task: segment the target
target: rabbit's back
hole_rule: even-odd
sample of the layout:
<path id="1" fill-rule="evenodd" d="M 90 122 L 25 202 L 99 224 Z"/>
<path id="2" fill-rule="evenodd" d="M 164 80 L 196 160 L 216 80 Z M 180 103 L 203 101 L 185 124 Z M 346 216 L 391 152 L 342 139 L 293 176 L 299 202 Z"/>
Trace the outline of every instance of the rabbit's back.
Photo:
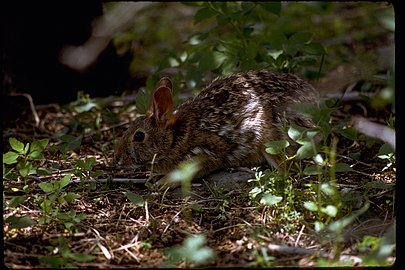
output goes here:
<path id="1" fill-rule="evenodd" d="M 292 122 L 308 127 L 314 126 L 311 120 L 293 110 L 289 105 L 306 102 L 313 103 L 315 99 L 315 91 L 310 84 L 294 75 L 288 74 L 278 74 L 266 71 L 254 71 L 245 73 L 237 73 L 227 77 L 216 79 L 205 88 L 198 96 L 179 107 L 176 113 L 180 123 L 188 123 L 188 133 L 192 139 L 188 140 L 191 152 L 196 148 L 195 152 L 201 152 L 213 158 L 226 167 L 257 165 L 265 161 L 264 152 L 264 142 L 285 138 L 282 128 Z M 278 160 L 272 164 L 276 166 Z"/>

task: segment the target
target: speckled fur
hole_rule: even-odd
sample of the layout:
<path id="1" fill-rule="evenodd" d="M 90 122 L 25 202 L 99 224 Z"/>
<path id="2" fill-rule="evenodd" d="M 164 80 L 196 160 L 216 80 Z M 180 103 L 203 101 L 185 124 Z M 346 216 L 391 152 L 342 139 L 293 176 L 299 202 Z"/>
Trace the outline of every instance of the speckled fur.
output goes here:
<path id="1" fill-rule="evenodd" d="M 199 175 L 203 175 L 217 169 L 231 167 L 261 165 L 267 161 L 275 168 L 282 161 L 281 157 L 268 155 L 264 150 L 264 142 L 285 138 L 281 130 L 284 125 L 292 121 L 302 126 L 313 127 L 313 122 L 289 108 L 291 104 L 306 102 L 315 103 L 316 97 L 315 90 L 310 84 L 294 75 L 288 74 L 278 74 L 267 71 L 253 71 L 244 73 L 238 73 L 222 78 L 217 78 L 202 91 L 198 96 L 179 106 L 177 110 L 173 112 L 174 122 L 167 125 L 159 125 L 154 114 L 136 119 L 122 137 L 115 152 L 114 162 L 121 165 L 135 166 L 149 164 L 156 153 L 154 165 L 156 171 L 166 173 L 175 168 L 182 160 L 202 156 L 204 161 Z M 133 140 L 134 134 L 141 129 L 146 135 L 143 142 L 137 142 Z"/>

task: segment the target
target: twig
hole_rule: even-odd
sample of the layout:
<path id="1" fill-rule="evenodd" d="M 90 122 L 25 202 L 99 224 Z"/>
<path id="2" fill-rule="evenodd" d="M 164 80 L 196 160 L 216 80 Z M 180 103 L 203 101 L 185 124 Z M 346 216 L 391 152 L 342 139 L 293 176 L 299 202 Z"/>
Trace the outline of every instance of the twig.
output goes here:
<path id="1" fill-rule="evenodd" d="M 13 96 L 23 96 L 27 98 L 28 99 L 31 111 L 34 117 L 35 123 L 35 127 L 38 127 L 40 123 L 40 120 L 37 112 L 32 98 L 30 94 L 26 93 L 18 93 L 12 92 L 8 95 Z"/>

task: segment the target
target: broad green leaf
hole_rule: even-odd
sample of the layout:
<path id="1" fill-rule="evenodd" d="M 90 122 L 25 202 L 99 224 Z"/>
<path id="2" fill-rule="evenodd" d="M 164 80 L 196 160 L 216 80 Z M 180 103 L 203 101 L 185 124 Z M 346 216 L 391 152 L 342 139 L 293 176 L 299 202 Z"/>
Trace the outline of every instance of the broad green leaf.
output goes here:
<path id="1" fill-rule="evenodd" d="M 69 135 L 64 135 L 60 138 L 66 143 L 60 145 L 59 148 L 63 153 L 67 153 L 68 151 L 72 151 L 78 149 L 81 145 L 83 135 L 76 137 Z"/>
<path id="2" fill-rule="evenodd" d="M 49 142 L 49 139 L 43 139 L 41 140 L 35 141 L 31 144 L 30 153 L 37 151 L 42 153 L 47 146 Z"/>
<path id="3" fill-rule="evenodd" d="M 321 208 L 321 211 L 331 217 L 335 217 L 338 211 L 336 207 L 332 205 L 329 205 L 324 208 Z"/>
<path id="4" fill-rule="evenodd" d="M 380 148 L 378 152 L 377 157 L 382 158 L 379 156 L 388 156 L 389 154 L 393 154 L 395 152 L 389 145 L 385 143 L 386 144 L 383 144 Z"/>
<path id="5" fill-rule="evenodd" d="M 286 140 L 278 140 L 276 141 L 272 141 L 265 143 L 266 148 L 265 151 L 270 154 L 275 155 L 282 153 L 282 150 L 286 148 L 290 145 L 288 141 Z"/>
<path id="6" fill-rule="evenodd" d="M 298 45 L 303 45 L 310 42 L 312 37 L 312 34 L 308 32 L 298 32 L 294 34 L 288 39 L 287 43 L 293 45 L 297 44 Z"/>
<path id="7" fill-rule="evenodd" d="M 9 223 L 11 228 L 24 228 L 29 227 L 37 223 L 31 219 L 31 218 L 27 216 L 21 217 L 11 216 L 5 220 L 8 224 Z"/>
<path id="8" fill-rule="evenodd" d="M 263 204 L 270 206 L 278 203 L 283 200 L 281 196 L 275 196 L 270 194 L 266 194 L 261 198 L 260 203 Z"/>
<path id="9" fill-rule="evenodd" d="M 340 134 L 346 138 L 351 139 L 349 140 L 354 140 L 358 139 L 358 133 L 354 127 L 350 127 L 350 128 L 341 129 L 339 132 Z"/>
<path id="10" fill-rule="evenodd" d="M 45 192 L 48 193 L 53 191 L 53 185 L 52 183 L 42 182 L 37 185 Z"/>
<path id="11" fill-rule="evenodd" d="M 71 179 L 71 175 L 69 174 L 67 175 L 65 175 L 59 182 L 59 189 L 61 189 L 68 185 L 69 184 Z"/>
<path id="12" fill-rule="evenodd" d="M 324 46 L 317 42 L 312 42 L 303 48 L 303 52 L 308 53 L 306 54 L 319 55 L 324 55 L 326 54 L 326 50 Z"/>
<path id="13" fill-rule="evenodd" d="M 317 211 L 318 209 L 318 207 L 316 203 L 311 201 L 306 201 L 308 202 L 304 202 L 304 208 L 305 208 L 310 211 Z"/>
<path id="14" fill-rule="evenodd" d="M 12 164 L 17 163 L 17 159 L 19 155 L 18 153 L 11 151 L 8 152 L 4 154 L 3 155 L 3 163 L 8 164 Z"/>
<path id="15" fill-rule="evenodd" d="M 336 192 L 336 189 L 329 183 L 322 183 L 320 186 L 320 190 L 325 194 L 329 196 L 333 196 Z"/>
<path id="16" fill-rule="evenodd" d="M 42 152 L 38 151 L 34 151 L 30 153 L 29 156 L 30 158 L 35 160 L 42 159 L 44 158 L 44 154 Z"/>
<path id="17" fill-rule="evenodd" d="M 130 192 L 126 192 L 124 193 L 127 198 L 134 204 L 138 206 L 144 206 L 145 201 L 144 200 L 140 195 Z"/>
<path id="18" fill-rule="evenodd" d="M 323 173 L 322 168 L 317 166 L 307 165 L 309 166 L 306 166 L 303 172 L 306 175 L 319 175 Z"/>
<path id="19" fill-rule="evenodd" d="M 19 205 L 25 201 L 27 197 L 26 195 L 21 195 L 23 196 L 16 196 L 12 198 L 8 204 L 8 207 L 15 207 Z"/>
<path id="20" fill-rule="evenodd" d="M 320 231 L 324 230 L 325 226 L 325 224 L 324 224 L 319 221 L 315 221 L 314 225 L 315 229 L 316 232 L 320 232 Z"/>
<path id="21" fill-rule="evenodd" d="M 24 152 L 24 144 L 16 139 L 14 138 L 9 138 L 9 141 L 10 145 L 12 148 L 14 150 L 21 154 L 26 154 L 26 152 Z"/>
<path id="22" fill-rule="evenodd" d="M 31 175 L 36 173 L 36 169 L 31 162 L 27 161 L 28 162 L 18 163 L 17 168 L 19 172 L 22 177 L 27 177 L 25 176 Z"/>
<path id="23" fill-rule="evenodd" d="M 40 167 L 41 168 L 37 168 L 37 173 L 40 175 L 50 175 L 52 174 L 51 170 L 50 170 L 46 168 Z"/>
<path id="24" fill-rule="evenodd" d="M 335 172 L 346 172 L 353 171 L 353 168 L 349 165 L 345 163 L 336 163 L 335 166 Z"/>
<path id="25" fill-rule="evenodd" d="M 308 141 L 300 147 L 297 151 L 297 159 L 303 159 L 313 157 L 316 153 L 316 147 L 313 143 L 312 141 Z"/>
<path id="26" fill-rule="evenodd" d="M 65 195 L 64 196 L 64 200 L 69 203 L 70 202 L 74 201 L 76 199 L 80 198 L 81 196 L 77 194 L 70 192 L 69 192 Z"/>

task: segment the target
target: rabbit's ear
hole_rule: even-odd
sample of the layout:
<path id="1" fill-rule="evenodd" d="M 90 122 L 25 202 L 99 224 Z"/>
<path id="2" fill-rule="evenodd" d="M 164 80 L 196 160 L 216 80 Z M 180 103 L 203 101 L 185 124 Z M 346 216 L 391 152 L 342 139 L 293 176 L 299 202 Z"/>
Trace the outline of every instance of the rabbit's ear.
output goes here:
<path id="1" fill-rule="evenodd" d="M 175 120 L 173 113 L 172 85 L 171 81 L 167 77 L 163 77 L 160 81 L 156 89 L 153 94 L 152 98 L 147 114 L 150 117 L 155 117 L 156 120 L 159 126 L 169 126 L 173 124 Z"/>

